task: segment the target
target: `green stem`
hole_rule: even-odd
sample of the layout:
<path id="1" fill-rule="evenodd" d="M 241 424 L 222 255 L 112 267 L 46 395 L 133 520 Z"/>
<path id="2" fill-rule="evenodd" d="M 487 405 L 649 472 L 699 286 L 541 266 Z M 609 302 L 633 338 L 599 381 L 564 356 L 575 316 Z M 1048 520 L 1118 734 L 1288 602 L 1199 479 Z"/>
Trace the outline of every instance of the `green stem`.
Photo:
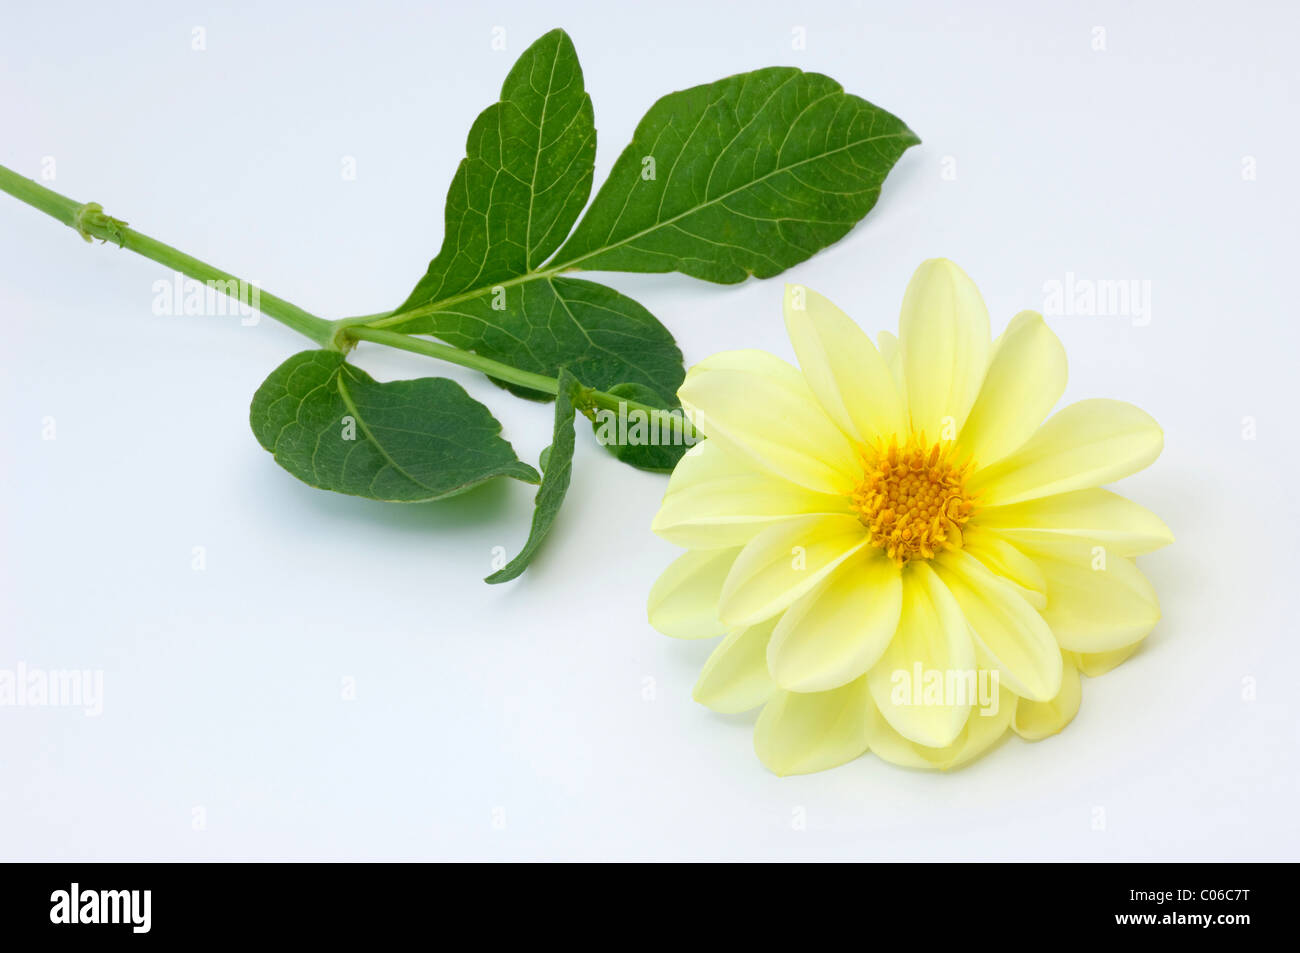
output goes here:
<path id="1" fill-rule="evenodd" d="M 0 164 L 0 189 L 74 229 L 87 241 L 96 238 L 114 243 L 216 289 L 245 304 L 255 305 L 262 313 L 304 335 L 324 347 L 332 347 L 335 328 L 333 323 L 310 313 L 283 299 L 257 288 L 249 294 L 250 285 L 235 276 L 128 227 L 126 223 L 105 214 L 97 203 L 79 203 L 18 174 Z"/>
<path id="2" fill-rule="evenodd" d="M 340 324 L 340 332 L 344 339 L 366 341 L 439 359 L 481 372 L 493 378 L 551 395 L 558 394 L 559 386 L 557 378 L 525 371 L 474 353 L 423 338 L 370 326 Z M 661 431 L 665 425 L 688 436 L 696 436 L 695 429 L 683 415 L 594 389 L 585 388 L 578 403 L 581 409 L 595 408 L 644 414 L 659 418 Z"/>
<path id="3" fill-rule="evenodd" d="M 0 164 L 0 189 L 76 230 L 88 242 L 95 238 L 116 244 L 217 289 L 244 303 L 254 303 L 262 313 L 311 339 L 323 347 L 338 350 L 346 349 L 352 341 L 363 340 L 432 357 L 481 372 L 491 377 L 550 395 L 558 394 L 558 379 L 530 372 L 448 345 L 368 325 L 381 319 L 405 321 L 419 312 L 414 310 L 395 317 L 389 313 L 327 321 L 273 295 L 256 288 L 255 302 L 243 301 L 248 284 L 226 272 L 128 227 L 126 222 L 106 215 L 97 203 L 79 203 L 18 174 Z M 585 413 L 593 408 L 644 413 L 685 434 L 695 436 L 694 427 L 681 415 L 585 387 L 578 403 Z M 515 284 L 567 270 L 569 266 L 531 273 L 506 283 Z"/>
<path id="4" fill-rule="evenodd" d="M 348 339 L 363 340 L 439 359 L 482 372 L 491 377 L 555 396 L 559 389 L 557 379 L 521 370 L 509 365 L 466 351 L 451 346 L 401 333 L 365 326 L 345 326 L 341 333 Z"/>

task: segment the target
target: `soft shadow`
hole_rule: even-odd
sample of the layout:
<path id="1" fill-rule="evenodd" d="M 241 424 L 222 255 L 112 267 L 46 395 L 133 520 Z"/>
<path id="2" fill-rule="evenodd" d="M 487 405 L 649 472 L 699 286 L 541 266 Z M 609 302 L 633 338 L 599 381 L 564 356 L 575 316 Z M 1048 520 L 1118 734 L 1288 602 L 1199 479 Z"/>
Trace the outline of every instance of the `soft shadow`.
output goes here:
<path id="1" fill-rule="evenodd" d="M 493 479 L 457 496 L 426 503 L 404 503 L 384 502 L 322 490 L 302 483 L 277 470 L 266 478 L 251 477 L 256 486 L 255 498 L 281 515 L 296 511 L 305 518 L 317 522 L 330 522 L 348 524 L 363 523 L 405 533 L 426 534 L 484 525 L 510 508 L 512 493 L 519 492 L 530 499 L 536 488 L 505 478 Z"/>

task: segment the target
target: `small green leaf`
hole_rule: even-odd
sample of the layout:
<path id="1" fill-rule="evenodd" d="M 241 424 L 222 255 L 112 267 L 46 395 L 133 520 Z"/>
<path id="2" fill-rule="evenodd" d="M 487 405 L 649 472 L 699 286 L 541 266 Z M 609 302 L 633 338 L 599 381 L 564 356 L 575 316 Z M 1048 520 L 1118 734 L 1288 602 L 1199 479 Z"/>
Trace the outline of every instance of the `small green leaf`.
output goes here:
<path id="1" fill-rule="evenodd" d="M 621 416 L 617 411 L 599 410 L 591 424 L 597 441 L 620 461 L 641 469 L 658 472 L 671 472 L 684 454 L 700 437 L 688 443 L 680 430 L 667 430 L 662 426 L 652 428 L 643 417 L 636 417 L 631 410 Z M 680 403 L 675 399 L 669 400 L 654 390 L 635 383 L 623 383 L 607 389 L 607 393 L 625 400 L 667 410 L 680 410 Z"/>
<path id="2" fill-rule="evenodd" d="M 253 397 L 249 421 L 258 440 L 288 472 L 312 486 L 373 499 L 403 502 L 421 502 L 451 497 L 495 477 L 505 476 L 531 483 L 539 483 L 537 471 L 518 460 L 511 446 L 499 436 L 501 427 L 489 411 L 450 379 L 432 378 L 381 383 L 346 362 L 342 353 L 311 349 L 292 356 L 271 373 Z"/>
<path id="3" fill-rule="evenodd" d="M 564 368 L 559 373 L 559 391 L 555 403 L 553 442 L 543 453 L 541 463 L 545 473 L 536 496 L 534 516 L 528 538 L 519 554 L 504 567 L 486 578 L 486 582 L 493 584 L 509 581 L 520 575 L 532 560 L 555 520 L 570 483 L 575 442 L 575 410 L 574 399 L 580 383 Z"/>
<path id="4" fill-rule="evenodd" d="M 542 36 L 523 53 L 503 83 L 500 101 L 481 112 L 468 135 L 467 152 L 454 177 L 447 196 L 443 247 L 400 311 L 470 292 L 489 293 L 494 286 L 527 273 L 547 259 L 565 238 L 590 195 L 597 139 L 592 110 L 575 49 L 566 32 L 556 29 Z"/>
<path id="5" fill-rule="evenodd" d="M 487 292 L 431 314 L 423 314 L 387 328 L 405 333 L 430 334 L 450 344 L 528 371 L 556 377 L 561 366 L 566 366 L 587 385 L 600 390 L 621 382 L 640 383 L 662 393 L 674 393 L 684 379 L 683 358 L 672 336 L 655 317 L 635 301 L 601 284 L 567 277 L 547 277 L 503 289 L 500 293 Z M 506 385 L 513 393 L 537 399 L 551 399 L 546 395 Z"/>
<path id="6" fill-rule="evenodd" d="M 677 271 L 710 281 L 728 283 L 775 275 L 843 237 L 876 203 L 884 178 L 906 149 L 920 141 L 900 119 L 845 90 L 827 76 L 774 66 L 666 95 L 651 107 L 576 230 L 554 259 L 557 267 L 640 272 Z"/>

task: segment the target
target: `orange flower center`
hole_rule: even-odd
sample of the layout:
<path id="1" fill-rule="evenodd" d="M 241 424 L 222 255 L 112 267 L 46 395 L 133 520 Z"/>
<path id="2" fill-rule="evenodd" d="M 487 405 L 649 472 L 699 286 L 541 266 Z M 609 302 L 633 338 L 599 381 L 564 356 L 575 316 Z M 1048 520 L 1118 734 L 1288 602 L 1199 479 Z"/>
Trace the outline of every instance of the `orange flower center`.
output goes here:
<path id="1" fill-rule="evenodd" d="M 871 543 L 880 548 L 899 565 L 916 558 L 931 559 L 941 550 L 961 547 L 961 530 L 969 519 L 974 506 L 973 497 L 964 489 L 964 479 L 970 470 L 968 465 L 956 463 L 938 442 L 926 450 L 923 434 L 920 439 L 912 436 L 901 449 L 894 438 L 887 447 L 871 447 L 863 455 L 864 477 L 850 497 L 860 519 L 870 532 Z"/>

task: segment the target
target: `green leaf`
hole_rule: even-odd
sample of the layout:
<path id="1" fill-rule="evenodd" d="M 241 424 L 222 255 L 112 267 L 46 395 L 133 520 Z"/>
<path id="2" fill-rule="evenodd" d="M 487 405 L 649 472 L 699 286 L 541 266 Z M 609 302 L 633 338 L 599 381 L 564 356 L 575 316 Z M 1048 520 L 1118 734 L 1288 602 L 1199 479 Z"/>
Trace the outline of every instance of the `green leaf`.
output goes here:
<path id="1" fill-rule="evenodd" d="M 899 118 L 844 90 L 827 76 L 774 66 L 667 95 L 652 105 L 580 224 L 554 260 L 557 267 L 642 272 L 676 271 L 714 282 L 731 283 L 775 275 L 843 237 L 875 204 L 885 177 L 906 149 L 920 141 Z"/>
<path id="2" fill-rule="evenodd" d="M 637 419 L 629 409 L 620 422 L 618 411 L 598 410 L 591 424 L 598 442 L 620 461 L 641 469 L 658 472 L 671 472 L 684 454 L 697 439 L 688 444 L 679 430 L 665 431 L 661 425 L 656 431 L 649 428 L 643 418 Z M 675 399 L 667 399 L 654 390 L 638 384 L 624 383 L 607 389 L 607 393 L 625 400 L 667 410 L 680 410 L 680 403 Z M 657 432 L 656 442 L 646 441 Z"/>
<path id="3" fill-rule="evenodd" d="M 672 336 L 655 317 L 635 301 L 601 284 L 567 277 L 547 277 L 474 297 L 430 314 L 424 314 L 388 328 L 406 333 L 430 334 L 450 344 L 528 371 L 555 377 L 564 365 L 589 386 L 600 390 L 621 382 L 639 383 L 662 393 L 675 393 L 684 378 L 683 358 Z M 548 400 L 551 396 L 506 385 L 521 396 Z"/>
<path id="4" fill-rule="evenodd" d="M 381 383 L 346 362 L 342 353 L 311 349 L 292 356 L 271 373 L 253 397 L 249 421 L 258 440 L 286 470 L 311 486 L 379 500 L 419 503 L 454 496 L 495 477 L 508 476 L 531 484 L 541 480 L 535 469 L 519 461 L 509 443 L 499 436 L 501 427 L 489 411 L 450 379 L 432 378 Z"/>
<path id="5" fill-rule="evenodd" d="M 535 509 L 528 539 L 519 554 L 504 567 L 486 578 L 486 582 L 493 584 L 509 581 L 520 575 L 532 560 L 555 520 L 570 483 L 575 442 L 575 397 L 580 384 L 565 368 L 559 372 L 559 391 L 555 403 L 553 438 L 551 445 L 543 452 L 541 461 L 544 472 L 541 484 L 536 496 Z"/>
<path id="6" fill-rule="evenodd" d="M 504 82 L 500 101 L 479 114 L 468 136 L 467 155 L 458 168 L 448 192 L 443 247 L 400 311 L 470 292 L 489 292 L 493 286 L 520 276 L 543 263 L 564 240 L 591 193 L 597 137 L 590 98 L 584 89 L 582 73 L 572 41 L 561 29 L 543 35 L 521 55 Z"/>

